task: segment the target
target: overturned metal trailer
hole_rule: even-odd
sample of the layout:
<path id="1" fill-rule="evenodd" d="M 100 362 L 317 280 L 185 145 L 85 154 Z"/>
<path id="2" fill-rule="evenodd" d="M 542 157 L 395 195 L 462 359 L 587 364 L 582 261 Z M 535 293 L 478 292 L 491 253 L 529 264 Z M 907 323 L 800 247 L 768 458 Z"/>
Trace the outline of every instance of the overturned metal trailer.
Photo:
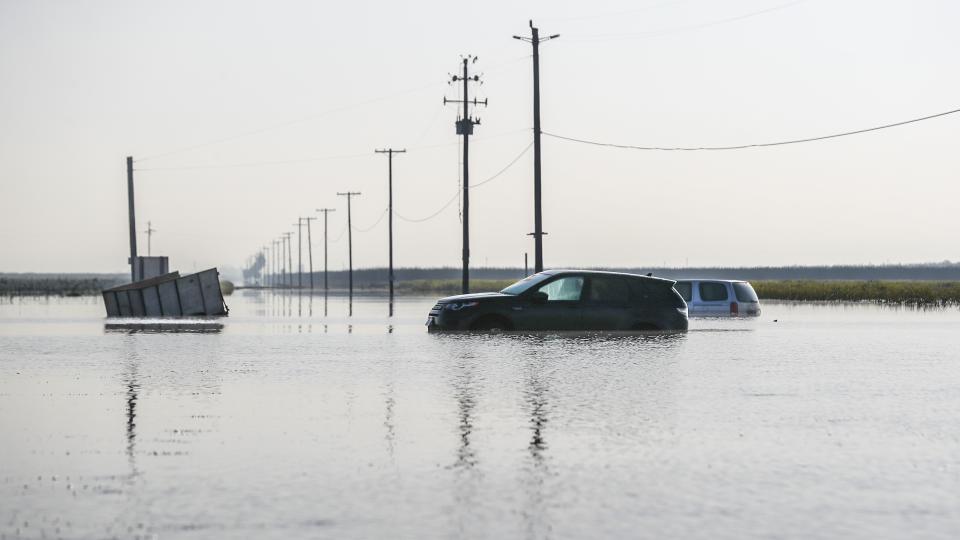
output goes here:
<path id="1" fill-rule="evenodd" d="M 175 317 L 198 316 L 225 316 L 229 312 L 223 298 L 219 281 L 219 274 L 216 267 L 196 273 L 182 276 L 176 271 L 148 279 L 116 287 L 102 291 L 107 317 Z"/>

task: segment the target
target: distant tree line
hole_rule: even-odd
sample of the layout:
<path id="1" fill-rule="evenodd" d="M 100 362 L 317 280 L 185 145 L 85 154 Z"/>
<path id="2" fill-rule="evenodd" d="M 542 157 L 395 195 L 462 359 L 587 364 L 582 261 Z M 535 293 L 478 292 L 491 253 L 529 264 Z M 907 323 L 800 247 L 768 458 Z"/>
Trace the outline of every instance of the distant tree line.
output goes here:
<path id="1" fill-rule="evenodd" d="M 937 264 L 863 266 L 848 265 L 830 266 L 732 267 L 696 267 L 684 268 L 662 267 L 634 267 L 600 268 L 594 269 L 642 274 L 651 273 L 656 276 L 674 279 L 685 279 L 694 278 L 760 280 L 871 281 L 960 281 L 960 264 L 941 263 Z M 397 283 L 408 281 L 454 280 L 460 278 L 461 268 L 450 267 L 446 268 L 410 268 L 394 269 Z M 376 289 L 388 287 L 387 268 L 354 269 L 354 287 L 362 289 Z M 523 268 L 477 268 L 471 269 L 471 278 L 478 280 L 495 280 L 520 279 L 525 276 Z M 330 287 L 336 289 L 346 288 L 348 284 L 348 272 L 339 270 L 329 272 Z M 323 272 L 314 272 L 314 287 L 323 287 Z M 297 286 L 297 275 L 295 271 L 287 280 Z M 303 276 L 303 286 L 309 286 L 309 275 L 305 272 Z"/>

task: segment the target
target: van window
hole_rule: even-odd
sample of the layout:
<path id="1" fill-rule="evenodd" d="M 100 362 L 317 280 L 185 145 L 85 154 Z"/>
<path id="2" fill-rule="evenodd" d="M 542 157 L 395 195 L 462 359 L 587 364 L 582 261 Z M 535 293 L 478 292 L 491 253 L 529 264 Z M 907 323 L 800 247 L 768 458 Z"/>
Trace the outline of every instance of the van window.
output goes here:
<path id="1" fill-rule="evenodd" d="M 630 291 L 625 280 L 621 278 L 610 276 L 592 276 L 589 296 L 589 300 L 593 302 L 610 305 L 625 305 L 629 303 Z"/>
<path id="2" fill-rule="evenodd" d="M 734 282 L 733 286 L 736 297 L 739 302 L 758 302 L 759 300 L 757 295 L 750 284 L 746 282 Z"/>
<path id="3" fill-rule="evenodd" d="M 692 282 L 678 282 L 674 284 L 674 288 L 681 296 L 686 302 L 690 302 L 692 299 Z"/>
<path id="4" fill-rule="evenodd" d="M 584 279 L 583 277 L 573 276 L 561 278 L 551 282 L 539 288 L 538 292 L 546 293 L 549 301 L 578 301 L 581 295 Z"/>
<path id="5" fill-rule="evenodd" d="M 702 301 L 724 301 L 728 299 L 728 293 L 726 285 L 724 283 L 712 282 L 700 282 L 699 287 L 700 297 Z"/>

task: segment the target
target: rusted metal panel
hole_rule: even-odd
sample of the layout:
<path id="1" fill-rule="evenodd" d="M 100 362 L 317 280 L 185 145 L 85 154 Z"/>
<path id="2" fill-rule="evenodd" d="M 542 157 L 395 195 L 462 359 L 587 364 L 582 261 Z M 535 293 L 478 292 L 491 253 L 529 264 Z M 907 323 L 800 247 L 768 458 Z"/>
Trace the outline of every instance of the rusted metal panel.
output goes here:
<path id="1" fill-rule="evenodd" d="M 224 302 L 219 282 L 219 273 L 215 267 L 198 273 L 181 277 L 177 271 L 145 280 L 127 284 L 103 291 L 104 301 L 108 316 L 137 317 L 220 316 L 226 315 L 228 310 Z"/>
<path id="2" fill-rule="evenodd" d="M 175 279 L 158 285 L 159 296 L 162 312 L 162 316 L 175 317 L 183 315 L 180 306 Z"/>
<path id="3" fill-rule="evenodd" d="M 146 317 L 161 317 L 162 313 L 158 285 L 142 288 L 142 295 L 145 313 Z"/>
<path id="4" fill-rule="evenodd" d="M 137 289 L 133 290 L 128 290 L 127 293 L 130 303 L 132 316 L 137 317 L 142 317 L 146 315 L 142 294 L 142 289 Z"/>
<path id="5" fill-rule="evenodd" d="M 121 317 L 128 317 L 132 316 L 132 313 L 129 299 L 126 290 L 121 291 L 117 291 L 116 295 L 118 302 L 119 313 Z"/>
<path id="6" fill-rule="evenodd" d="M 200 280 L 201 292 L 205 310 L 205 314 L 209 316 L 225 315 L 226 311 L 219 280 L 219 272 L 215 269 L 208 269 L 197 274 Z"/>
<path id="7" fill-rule="evenodd" d="M 199 277 L 195 274 L 177 278 L 177 285 L 179 296 L 180 304 L 183 316 L 199 316 L 206 315 L 206 311 L 203 303 L 203 297 Z"/>
<path id="8" fill-rule="evenodd" d="M 117 293 L 112 291 L 105 291 L 102 293 L 108 317 L 116 317 L 120 316 L 119 306 L 117 299 Z"/>

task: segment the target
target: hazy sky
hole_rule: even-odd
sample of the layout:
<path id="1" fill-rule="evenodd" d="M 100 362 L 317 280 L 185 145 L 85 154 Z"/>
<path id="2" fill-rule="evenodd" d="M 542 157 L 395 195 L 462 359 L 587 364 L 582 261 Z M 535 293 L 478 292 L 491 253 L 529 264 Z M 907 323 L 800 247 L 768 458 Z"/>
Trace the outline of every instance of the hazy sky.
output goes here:
<path id="1" fill-rule="evenodd" d="M 0 0 L 0 271 L 125 271 L 128 249 L 124 156 L 135 156 L 138 230 L 154 225 L 153 253 L 169 255 L 173 269 L 236 265 L 319 207 L 332 206 L 330 241 L 344 231 L 346 204 L 336 191 L 362 191 L 353 204 L 355 228 L 371 227 L 387 206 L 387 161 L 374 148 L 408 148 L 394 163 L 395 209 L 406 218 L 431 215 L 458 191 L 459 149 L 453 123 L 458 110 L 441 102 L 460 93 L 446 82 L 465 53 L 480 56 L 475 68 L 485 76 L 477 96 L 490 99 L 471 143 L 471 184 L 487 179 L 516 157 L 532 140 L 530 45 L 511 39 L 512 34 L 530 35 L 526 21 L 532 17 L 544 33 L 562 36 L 542 46 L 543 130 L 569 136 L 630 144 L 678 146 L 756 143 L 846 131 L 960 108 L 958 1 L 758 0 L 487 1 L 482 3 L 270 1 L 92 1 Z M 645 152 L 592 147 L 543 137 L 545 261 L 550 266 L 649 265 L 762 265 L 960 260 L 960 168 L 960 114 L 913 125 L 826 142 L 727 152 Z M 524 251 L 532 252 L 532 157 L 531 151 L 500 177 L 470 192 L 473 265 L 521 265 Z M 397 266 L 460 266 L 460 222 L 457 202 L 426 223 L 394 222 Z M 368 232 L 354 232 L 354 262 L 357 267 L 386 265 L 387 227 L 384 220 Z M 330 245 L 330 268 L 346 266 L 346 236 Z M 322 227 L 314 226 L 315 264 L 321 265 Z"/>

